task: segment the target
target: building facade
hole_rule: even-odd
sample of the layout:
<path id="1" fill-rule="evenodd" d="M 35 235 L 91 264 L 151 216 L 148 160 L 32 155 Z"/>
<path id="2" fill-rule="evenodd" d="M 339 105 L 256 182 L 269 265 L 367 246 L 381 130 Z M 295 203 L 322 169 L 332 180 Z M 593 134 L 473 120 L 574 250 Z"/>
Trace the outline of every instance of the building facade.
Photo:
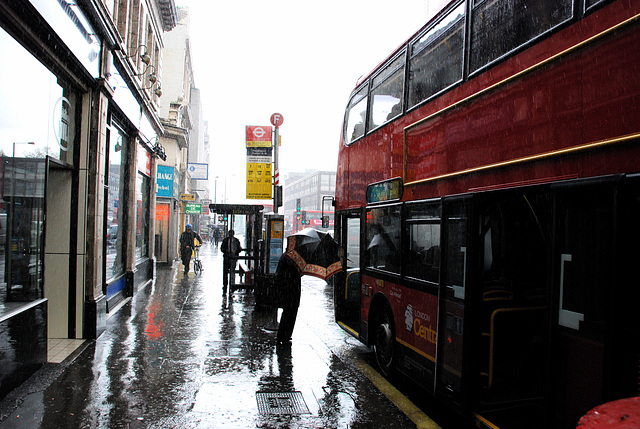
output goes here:
<path id="1" fill-rule="evenodd" d="M 284 211 L 285 220 L 289 232 L 297 232 L 301 226 L 300 219 L 296 219 L 297 201 L 299 198 L 301 211 L 309 212 L 310 221 L 313 213 L 316 220 L 320 220 L 319 216 L 323 211 L 333 219 L 334 208 L 331 202 L 335 194 L 336 171 L 309 171 L 304 173 L 289 172 L 283 181 L 285 182 L 283 191 Z"/>
<path id="2" fill-rule="evenodd" d="M 154 275 L 155 221 L 157 159 L 166 156 L 160 140 L 165 131 L 160 120 L 163 36 L 177 25 L 177 10 L 173 0 L 83 0 L 78 2 L 41 0 L 0 0 L 0 111 L 0 149 L 2 156 L 0 227 L 0 259 L 3 264 L 0 277 L 0 397 L 6 394 L 46 362 L 48 338 L 96 338 L 106 329 L 106 319 L 122 301 L 152 281 Z"/>
<path id="3" fill-rule="evenodd" d="M 173 175 L 174 184 L 170 192 L 167 188 L 171 185 L 166 178 L 166 186 L 160 187 L 156 204 L 156 239 L 159 240 L 156 253 L 158 262 L 172 264 L 178 257 L 179 246 L 178 239 L 186 224 L 192 224 L 194 229 L 202 234 L 209 228 L 200 226 L 202 215 L 191 213 L 187 204 L 202 204 L 200 200 L 208 198 L 208 181 L 198 181 L 193 179 L 189 167 L 192 163 L 208 167 L 208 152 L 205 121 L 203 117 L 200 92 L 195 83 L 192 65 L 190 38 L 190 24 L 188 8 L 178 8 L 178 21 L 175 29 L 165 34 L 163 94 L 163 102 L 159 114 L 166 134 L 160 139 L 167 152 L 166 160 L 159 161 L 159 169 L 169 175 Z M 194 195 L 194 201 L 181 200 L 181 195 Z"/>

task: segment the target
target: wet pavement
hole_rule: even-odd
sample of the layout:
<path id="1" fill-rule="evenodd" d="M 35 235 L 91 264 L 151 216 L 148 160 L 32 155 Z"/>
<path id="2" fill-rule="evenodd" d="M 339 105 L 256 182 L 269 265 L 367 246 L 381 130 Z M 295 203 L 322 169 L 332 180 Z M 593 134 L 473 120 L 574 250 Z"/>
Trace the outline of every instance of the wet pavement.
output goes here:
<path id="1" fill-rule="evenodd" d="M 192 272 L 185 276 L 179 262 L 170 267 L 158 267 L 156 281 L 142 290 L 108 320 L 108 330 L 96 341 L 88 342 L 83 350 L 61 364 L 48 364 L 23 386 L 3 400 L 0 406 L 1 428 L 227 428 L 411 428 L 417 426 L 385 396 L 358 369 L 359 356 L 371 357 L 371 352 L 340 329 L 333 320 L 331 289 L 323 280 L 303 276 L 301 305 L 290 347 L 276 347 L 274 332 L 265 329 L 273 319 L 272 313 L 257 310 L 252 292 L 224 293 L 222 289 L 222 255 L 212 244 L 206 244 L 201 250 L 204 272 L 197 276 Z"/>

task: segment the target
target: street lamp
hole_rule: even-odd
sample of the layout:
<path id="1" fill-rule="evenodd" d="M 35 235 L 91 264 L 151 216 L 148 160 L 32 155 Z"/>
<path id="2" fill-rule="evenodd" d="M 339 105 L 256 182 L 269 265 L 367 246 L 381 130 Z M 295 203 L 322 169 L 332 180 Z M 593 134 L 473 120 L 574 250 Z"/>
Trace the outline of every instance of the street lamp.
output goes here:
<path id="1" fill-rule="evenodd" d="M 214 204 L 218 203 L 217 202 L 217 181 L 219 177 L 220 176 L 215 176 L 214 181 Z"/>

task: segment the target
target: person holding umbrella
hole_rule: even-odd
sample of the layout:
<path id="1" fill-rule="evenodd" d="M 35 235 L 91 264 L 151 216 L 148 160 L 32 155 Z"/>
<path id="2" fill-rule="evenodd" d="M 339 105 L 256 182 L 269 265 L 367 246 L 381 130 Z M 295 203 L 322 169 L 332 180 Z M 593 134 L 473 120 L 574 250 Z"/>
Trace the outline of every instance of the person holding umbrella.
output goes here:
<path id="1" fill-rule="evenodd" d="M 277 288 L 276 293 L 278 307 L 283 309 L 280 321 L 276 340 L 278 345 L 289 343 L 291 339 L 297 316 L 301 293 L 301 276 L 307 274 L 326 280 L 330 276 L 342 270 L 342 266 L 338 254 L 338 243 L 327 233 L 321 232 L 311 228 L 307 228 L 287 238 L 287 250 L 280 259 L 276 272 L 276 282 Z"/>
<path id="2" fill-rule="evenodd" d="M 276 278 L 278 301 L 278 305 L 283 309 L 278 328 L 276 342 L 280 345 L 286 344 L 290 342 L 296 321 L 301 295 L 301 275 L 295 263 L 290 259 L 284 256 L 280 258 L 276 271 Z"/>

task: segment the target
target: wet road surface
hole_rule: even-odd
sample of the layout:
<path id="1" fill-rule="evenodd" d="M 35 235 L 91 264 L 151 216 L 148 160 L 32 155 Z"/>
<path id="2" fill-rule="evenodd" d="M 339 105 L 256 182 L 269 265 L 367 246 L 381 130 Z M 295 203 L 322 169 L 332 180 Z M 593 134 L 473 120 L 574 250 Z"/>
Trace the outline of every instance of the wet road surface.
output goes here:
<path id="1" fill-rule="evenodd" d="M 370 351 L 345 333 L 334 323 L 330 287 L 323 281 L 307 276 L 303 277 L 301 306 L 290 347 L 275 347 L 275 332 L 264 329 L 273 319 L 272 313 L 256 310 L 252 292 L 223 293 L 221 282 L 222 255 L 213 245 L 207 244 L 201 249 L 204 271 L 198 277 L 192 272 L 184 276 L 180 262 L 168 267 L 158 267 L 156 281 L 142 290 L 109 319 L 107 331 L 96 341 L 87 343 L 86 348 L 70 362 L 57 366 L 49 363 L 44 369 L 51 374 L 20 398 L 8 398 L 20 406 L 5 403 L 1 428 L 175 428 L 412 428 L 417 426 L 368 380 L 358 369 L 358 362 L 366 367 L 372 355 Z M 420 427 L 438 427 L 428 422 Z"/>

